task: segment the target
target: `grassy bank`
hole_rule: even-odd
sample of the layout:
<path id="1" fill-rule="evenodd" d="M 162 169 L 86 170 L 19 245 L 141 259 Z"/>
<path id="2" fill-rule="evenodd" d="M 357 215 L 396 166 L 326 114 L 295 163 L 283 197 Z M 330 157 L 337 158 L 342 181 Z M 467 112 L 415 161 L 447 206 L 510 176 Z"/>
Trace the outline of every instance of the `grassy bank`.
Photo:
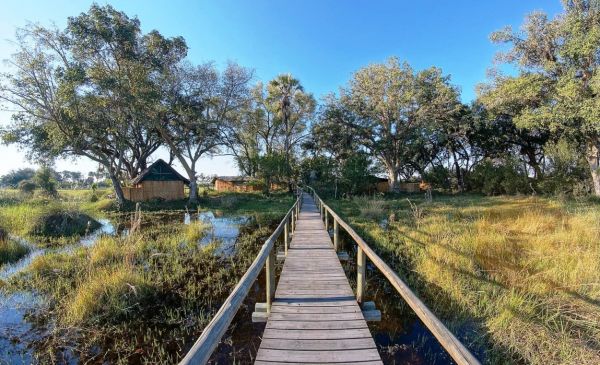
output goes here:
<path id="1" fill-rule="evenodd" d="M 11 263 L 17 261 L 28 253 L 29 253 L 30 249 L 29 247 L 19 242 L 9 238 L 0 239 L 0 267 L 5 264 Z"/>
<path id="2" fill-rule="evenodd" d="M 35 258 L 27 268 L 7 281 L 5 289 L 10 292 L 31 291 L 42 294 L 47 300 L 48 306 L 41 307 L 33 316 L 46 325 L 51 324 L 52 330 L 33 344 L 36 356 L 42 363 L 59 362 L 66 357 L 82 361 L 120 363 L 176 363 L 201 332 L 253 260 L 261 245 L 292 204 L 292 196 L 283 194 L 265 198 L 257 194 L 227 194 L 208 196 L 198 209 L 218 210 L 226 214 L 254 215 L 253 223 L 243 229 L 230 256 L 217 255 L 218 244 L 198 245 L 198 241 L 209 231 L 209 225 L 194 220 L 189 226 L 182 223 L 182 206 L 165 204 L 159 208 L 158 202 L 142 204 L 142 228 L 138 233 L 126 237 L 102 236 L 90 247 L 79 247 L 67 252 L 51 252 Z M 176 214 L 176 221 L 162 220 L 163 212 Z M 125 220 L 129 213 L 119 213 Z"/>
<path id="3" fill-rule="evenodd" d="M 417 197 L 376 198 L 330 201 L 330 205 L 364 237 L 408 283 L 437 315 L 491 364 L 513 363 L 552 364 L 594 364 L 600 361 L 600 205 L 591 201 L 563 201 L 545 198 L 456 196 L 434 198 L 433 202 L 426 202 Z"/>
<path id="4" fill-rule="evenodd" d="M 94 202 L 89 201 L 92 192 L 83 190 L 71 191 L 60 191 L 58 198 L 47 197 L 42 195 L 28 196 L 23 195 L 13 190 L 1 190 L 0 195 L 0 223 L 10 234 L 28 239 L 37 245 L 44 246 L 58 245 L 72 242 L 82 235 L 99 227 L 99 223 L 94 219 L 100 211 L 111 206 L 110 200 L 106 199 Z"/>

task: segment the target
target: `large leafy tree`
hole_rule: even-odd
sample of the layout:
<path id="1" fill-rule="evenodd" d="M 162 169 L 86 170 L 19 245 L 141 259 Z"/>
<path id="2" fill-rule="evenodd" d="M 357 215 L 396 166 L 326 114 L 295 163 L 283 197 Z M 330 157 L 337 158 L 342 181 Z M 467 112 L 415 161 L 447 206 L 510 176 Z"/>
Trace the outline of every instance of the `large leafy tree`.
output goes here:
<path id="1" fill-rule="evenodd" d="M 197 164 L 201 157 L 215 153 L 220 145 L 224 143 L 222 139 L 224 130 L 230 119 L 235 119 L 235 113 L 246 103 L 248 91 L 248 83 L 252 76 L 252 72 L 235 64 L 229 64 L 223 73 L 219 73 L 212 63 L 196 67 L 185 64 L 175 65 L 164 81 L 162 118 L 156 125 L 172 153 L 183 167 L 190 179 L 190 203 L 197 202 Z"/>
<path id="2" fill-rule="evenodd" d="M 159 99 L 155 79 L 165 66 L 184 56 L 187 49 L 182 38 L 166 39 L 155 31 L 143 35 L 138 20 L 107 6 L 92 5 L 88 12 L 69 19 L 65 31 L 33 25 L 17 32 L 18 51 L 10 61 L 14 71 L 3 75 L 0 84 L 0 98 L 8 104 L 13 112 L 13 123 L 3 134 L 4 142 L 20 144 L 28 150 L 30 157 L 46 160 L 61 156 L 85 156 L 104 167 L 113 183 L 119 204 L 125 202 L 121 186 L 122 172 L 126 171 L 129 177 L 133 177 L 146 166 L 146 160 L 161 144 L 158 134 L 146 124 L 154 114 L 154 105 Z"/>
<path id="3" fill-rule="evenodd" d="M 439 134 L 439 123 L 454 123 L 453 115 L 461 108 L 456 90 L 449 83 L 448 78 L 443 76 L 439 70 L 434 68 L 417 73 L 406 63 L 402 63 L 396 58 L 390 58 L 386 63 L 370 65 L 356 72 L 346 87 L 341 89 L 335 112 L 329 115 L 339 123 L 347 125 L 354 131 L 359 144 L 383 165 L 387 172 L 392 189 L 397 189 L 400 176 L 410 177 L 417 173 L 423 174 L 427 166 L 433 163 L 442 147 Z"/>
<path id="4" fill-rule="evenodd" d="M 516 32 L 509 27 L 492 34 L 492 41 L 512 45 L 508 52 L 500 54 L 500 59 L 516 66 L 519 72 L 517 76 L 497 76 L 492 82 L 493 102 L 496 106 L 501 105 L 522 104 L 517 108 L 513 108 L 512 117 L 517 127 L 533 131 L 539 130 L 549 133 L 553 139 L 566 138 L 575 143 L 579 144 L 581 153 L 586 156 L 595 194 L 600 196 L 600 103 L 598 95 L 600 91 L 600 76 L 598 70 L 600 59 L 600 2 L 593 0 L 564 0 L 564 13 L 550 20 L 545 13 L 537 12 L 527 17 L 520 31 Z"/>

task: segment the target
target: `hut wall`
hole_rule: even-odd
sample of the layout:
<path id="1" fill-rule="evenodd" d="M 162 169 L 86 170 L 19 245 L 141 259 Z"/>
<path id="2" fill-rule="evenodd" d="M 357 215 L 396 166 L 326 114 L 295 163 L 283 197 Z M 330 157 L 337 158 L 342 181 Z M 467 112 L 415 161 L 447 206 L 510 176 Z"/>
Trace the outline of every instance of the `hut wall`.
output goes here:
<path id="1" fill-rule="evenodd" d="M 180 200 L 185 198 L 184 187 L 184 183 L 181 181 L 144 181 L 141 183 L 134 187 L 124 187 L 123 191 L 126 199 L 137 202 L 138 201 L 146 201 L 159 198 L 159 199 L 170 200 Z"/>
<path id="2" fill-rule="evenodd" d="M 228 181 L 217 179 L 215 182 L 215 190 L 218 191 L 241 192 L 253 192 L 262 190 L 262 186 L 255 184 L 250 184 L 246 182 L 236 182 Z"/>
<path id="3" fill-rule="evenodd" d="M 382 193 L 389 192 L 389 183 L 386 181 L 380 181 L 375 184 L 376 190 L 378 192 Z"/>
<path id="4" fill-rule="evenodd" d="M 399 186 L 399 190 L 402 192 L 410 192 L 408 193 L 420 192 L 420 183 L 400 183 Z"/>

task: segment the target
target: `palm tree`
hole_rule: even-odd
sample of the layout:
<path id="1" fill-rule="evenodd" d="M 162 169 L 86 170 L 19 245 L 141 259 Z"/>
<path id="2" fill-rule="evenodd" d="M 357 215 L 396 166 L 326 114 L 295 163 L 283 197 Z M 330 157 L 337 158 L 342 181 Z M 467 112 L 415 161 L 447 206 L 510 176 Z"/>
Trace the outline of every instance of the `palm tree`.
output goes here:
<path id="1" fill-rule="evenodd" d="M 295 78 L 290 74 L 281 74 L 269 82 L 268 87 L 268 97 L 272 103 L 282 128 L 283 136 L 283 151 L 285 159 L 288 182 L 288 188 L 292 190 L 291 179 L 291 162 L 292 148 L 302 137 L 300 134 L 304 131 L 306 127 L 304 123 L 305 119 L 313 113 L 315 108 L 315 100 L 311 94 L 306 94 L 299 80 Z"/>

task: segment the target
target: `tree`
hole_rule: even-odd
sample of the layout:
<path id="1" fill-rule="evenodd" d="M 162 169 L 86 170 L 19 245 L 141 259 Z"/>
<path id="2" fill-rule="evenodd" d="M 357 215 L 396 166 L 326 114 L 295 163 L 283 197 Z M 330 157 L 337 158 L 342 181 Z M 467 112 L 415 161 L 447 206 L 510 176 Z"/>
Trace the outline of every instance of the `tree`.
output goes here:
<path id="1" fill-rule="evenodd" d="M 17 187 L 21 181 L 28 180 L 32 179 L 35 174 L 35 170 L 28 168 L 21 168 L 23 169 L 12 170 L 8 173 L 0 178 L 0 185 L 4 187 Z"/>
<path id="2" fill-rule="evenodd" d="M 10 60 L 15 72 L 2 75 L 0 82 L 0 99 L 17 109 L 13 116 L 13 123 L 3 135 L 4 142 L 19 144 L 27 149 L 30 157 L 47 162 L 55 157 L 82 156 L 89 158 L 103 166 L 111 179 L 119 204 L 125 202 L 121 187 L 122 171 L 133 177 L 145 167 L 147 158 L 161 143 L 155 132 L 146 125 L 147 119 L 152 118 L 155 104 L 161 94 L 156 92 L 156 75 L 161 73 L 166 63 L 185 56 L 186 46 L 182 38 L 165 39 L 156 30 L 143 36 L 138 20 L 107 6 L 92 5 L 89 11 L 78 16 L 69 18 L 65 31 L 33 25 L 17 31 L 18 52 Z"/>
<path id="3" fill-rule="evenodd" d="M 427 166 L 432 164 L 440 149 L 437 123 L 441 120 L 449 119 L 460 105 L 456 100 L 457 94 L 438 69 L 429 69 L 416 74 L 407 63 L 400 63 L 397 58 L 391 58 L 384 64 L 373 64 L 357 71 L 346 87 L 341 89 L 335 112 L 330 115 L 339 123 L 347 125 L 354 131 L 359 144 L 385 167 L 392 189 L 397 190 L 400 175 L 410 179 L 416 172 L 423 174 Z"/>
<path id="4" fill-rule="evenodd" d="M 156 126 L 172 153 L 180 163 L 186 172 L 190 181 L 190 203 L 195 203 L 197 199 L 197 172 L 196 167 L 200 158 L 208 154 L 215 153 L 222 142 L 222 128 L 245 100 L 247 96 L 247 84 L 252 76 L 252 72 L 233 63 L 228 65 L 224 72 L 220 74 L 211 62 L 202 66 L 194 67 L 186 64 L 174 65 L 164 81 L 163 98 L 165 107 L 163 111 L 161 120 Z"/>
<path id="5" fill-rule="evenodd" d="M 312 95 L 305 93 L 300 81 L 289 74 L 282 74 L 270 81 L 267 88 L 268 92 L 268 100 L 276 112 L 277 122 L 280 126 L 280 137 L 282 140 L 282 147 L 288 172 L 291 173 L 291 157 L 293 154 L 293 150 L 297 145 L 305 136 L 303 132 L 306 130 L 306 126 L 307 120 L 311 118 L 315 110 L 316 101 Z M 288 189 L 292 191 L 291 176 L 287 175 Z"/>
<path id="6" fill-rule="evenodd" d="M 34 184 L 38 187 L 46 194 L 53 197 L 57 196 L 57 192 L 56 185 L 57 183 L 54 177 L 55 173 L 51 168 L 44 166 L 37 170 L 34 179 Z"/>
<path id="7" fill-rule="evenodd" d="M 519 75 L 512 77 L 496 76 L 491 89 L 503 91 L 497 93 L 499 103 L 506 104 L 523 99 L 529 101 L 513 115 L 515 126 L 529 130 L 543 130 L 549 133 L 553 139 L 566 138 L 579 145 L 581 154 L 586 156 L 593 184 L 594 193 L 600 196 L 600 102 L 598 97 L 600 90 L 600 77 L 598 72 L 600 41 L 600 3 L 594 0 L 564 0 L 564 13 L 551 20 L 544 13 L 538 12 L 532 13 L 526 18 L 521 32 L 515 32 L 509 27 L 492 34 L 492 41 L 512 45 L 508 52 L 499 54 L 500 60 L 514 64 L 519 69 Z"/>
<path id="8" fill-rule="evenodd" d="M 269 82 L 267 88 L 260 81 L 251 89 L 248 97 L 245 102 L 240 102 L 239 107 L 231 112 L 224 126 L 222 139 L 230 152 L 235 158 L 241 171 L 249 176 L 260 176 L 266 179 L 266 194 L 271 184 L 270 180 L 276 176 L 287 181 L 290 188 L 294 171 L 293 164 L 298 145 L 306 138 L 306 125 L 315 110 L 315 102 L 313 96 L 304 92 L 299 81 L 290 75 L 281 75 Z M 273 166 L 274 161 L 278 161 L 282 166 Z"/>

